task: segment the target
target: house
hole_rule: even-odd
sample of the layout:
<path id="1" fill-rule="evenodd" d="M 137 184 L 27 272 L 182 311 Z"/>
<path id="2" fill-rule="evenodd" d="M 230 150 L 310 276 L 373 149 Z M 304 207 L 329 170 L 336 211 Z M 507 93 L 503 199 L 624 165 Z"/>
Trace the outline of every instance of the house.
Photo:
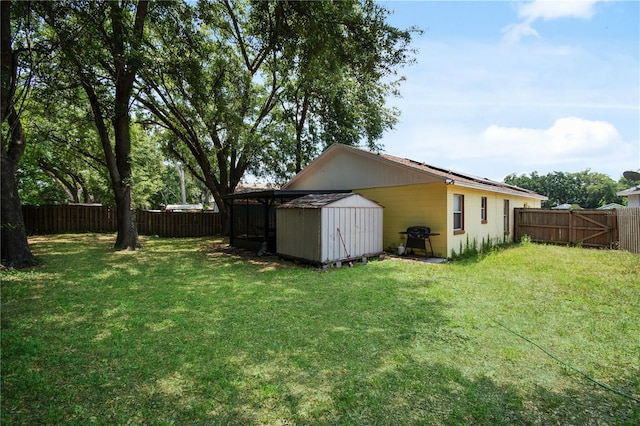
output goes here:
<path id="1" fill-rule="evenodd" d="M 200 212 L 204 209 L 202 204 L 168 204 L 162 209 L 166 212 Z"/>
<path id="2" fill-rule="evenodd" d="M 596 208 L 596 210 L 611 210 L 615 209 L 624 208 L 624 206 L 620 204 L 616 203 L 610 203 Z"/>
<path id="3" fill-rule="evenodd" d="M 563 204 L 561 204 L 551 208 L 554 210 L 580 210 L 583 208 L 577 204 L 565 203 Z"/>
<path id="4" fill-rule="evenodd" d="M 640 207 L 640 186 L 636 186 L 623 191 L 617 192 L 617 195 L 623 197 L 628 197 L 628 202 L 627 207 Z"/>
<path id="5" fill-rule="evenodd" d="M 385 249 L 395 251 L 400 244 L 406 242 L 404 232 L 411 226 L 428 226 L 436 236 L 431 237 L 434 255 L 438 257 L 450 257 L 474 246 L 479 247 L 485 244 L 494 244 L 512 240 L 514 225 L 514 208 L 540 208 L 541 202 L 547 198 L 531 191 L 491 180 L 440 168 L 412 160 L 374 152 L 340 144 L 334 144 L 282 187 L 286 191 L 327 191 L 350 190 L 378 203 L 384 207 L 383 220 L 383 245 Z"/>

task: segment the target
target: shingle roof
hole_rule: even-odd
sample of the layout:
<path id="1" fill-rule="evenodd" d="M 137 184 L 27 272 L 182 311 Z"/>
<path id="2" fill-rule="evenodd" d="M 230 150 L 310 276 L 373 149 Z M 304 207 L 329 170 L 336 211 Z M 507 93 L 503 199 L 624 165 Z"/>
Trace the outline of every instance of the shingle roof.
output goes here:
<path id="1" fill-rule="evenodd" d="M 355 149 L 380 157 L 392 162 L 396 163 L 440 177 L 446 180 L 448 179 L 455 183 L 463 183 L 487 185 L 497 188 L 520 192 L 527 195 L 540 195 L 532 191 L 512 185 L 464 173 L 438 167 L 431 165 L 406 158 L 398 157 L 382 153 L 375 153 L 357 148 Z"/>
<path id="2" fill-rule="evenodd" d="M 618 192 L 617 193 L 618 196 L 628 196 L 633 195 L 640 194 L 640 186 L 637 186 Z"/>
<path id="3" fill-rule="evenodd" d="M 311 194 L 293 200 L 280 206 L 279 208 L 309 208 L 314 209 L 321 208 L 341 199 L 355 195 L 352 193 L 326 193 L 324 194 Z"/>

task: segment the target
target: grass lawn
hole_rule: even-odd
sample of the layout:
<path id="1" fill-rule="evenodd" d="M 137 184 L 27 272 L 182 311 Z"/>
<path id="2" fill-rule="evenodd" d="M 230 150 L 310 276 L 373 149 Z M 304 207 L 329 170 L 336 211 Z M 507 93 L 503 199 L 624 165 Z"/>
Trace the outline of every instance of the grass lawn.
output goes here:
<path id="1" fill-rule="evenodd" d="M 142 238 L 144 248 L 136 253 L 111 251 L 114 235 L 61 235 L 31 238 L 31 247 L 43 264 L 27 271 L 1 270 L 2 424 L 118 424 L 181 425 L 206 424 L 337 424 L 354 425 L 451 424 L 576 424 L 640 424 L 640 256 L 619 252 L 527 244 L 491 253 L 486 257 L 436 266 L 395 259 L 324 272 L 271 258 L 248 257 L 226 252 L 222 240 Z M 618 392 L 611 392 L 573 369 Z"/>

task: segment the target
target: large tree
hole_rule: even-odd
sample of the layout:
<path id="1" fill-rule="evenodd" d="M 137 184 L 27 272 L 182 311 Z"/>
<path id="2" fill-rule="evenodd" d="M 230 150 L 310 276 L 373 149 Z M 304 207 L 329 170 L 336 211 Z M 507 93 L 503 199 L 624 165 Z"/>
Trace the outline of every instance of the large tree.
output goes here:
<path id="1" fill-rule="evenodd" d="M 397 86 L 402 79 L 397 78 L 398 68 L 411 62 L 410 36 L 416 29 L 400 30 L 387 23 L 388 10 L 373 2 L 363 1 L 319 4 L 317 9 L 311 10 L 298 4 L 283 13 L 282 20 L 288 32 L 295 41 L 285 55 L 284 74 L 288 76 L 280 101 L 282 106 L 275 114 L 283 114 L 278 123 L 287 127 L 281 132 L 280 143 L 275 145 L 262 162 L 265 167 L 263 173 L 274 175 L 279 180 L 286 180 L 299 171 L 324 148 L 336 142 L 352 145 L 364 144 L 371 150 L 381 149 L 377 142 L 386 130 L 394 126 L 397 120 L 398 111 L 386 106 L 387 97 L 397 95 Z"/>
<path id="2" fill-rule="evenodd" d="M 363 139 L 373 145 L 383 130 L 393 124 L 394 114 L 384 107 L 384 98 L 392 86 L 383 80 L 393 74 L 396 67 L 408 62 L 409 32 L 398 30 L 386 24 L 384 10 L 372 1 L 314 2 L 249 1 L 200 1 L 197 6 L 182 4 L 163 15 L 163 25 L 154 26 L 152 44 L 158 51 L 156 64 L 141 71 L 142 83 L 137 99 L 150 113 L 148 120 L 166 130 L 166 151 L 184 164 L 212 193 L 223 214 L 227 213 L 221 197 L 232 192 L 247 172 L 271 173 L 278 168 L 277 176 L 289 175 L 304 166 L 322 147 L 336 141 L 357 145 Z"/>
<path id="3" fill-rule="evenodd" d="M 116 207 L 118 226 L 115 248 L 135 250 L 138 243 L 135 217 L 132 207 L 132 162 L 131 157 L 130 110 L 136 76 L 145 62 L 144 46 L 145 26 L 149 9 L 149 2 L 145 0 L 133 1 L 78 1 L 42 3 L 43 15 L 55 38 L 54 45 L 57 49 L 55 59 L 63 72 L 69 76 L 69 84 L 79 84 L 86 93 L 102 148 L 105 163 L 109 174 Z"/>
<path id="4" fill-rule="evenodd" d="M 50 195 L 56 195 L 52 186 L 56 186 L 65 193 L 66 198 L 49 200 L 55 202 L 102 202 L 106 204 L 113 204 L 113 196 L 110 189 L 108 173 L 95 127 L 95 123 L 89 109 L 87 99 L 80 87 L 76 91 L 61 89 L 55 85 L 51 86 L 40 83 L 33 88 L 23 124 L 30 137 L 30 143 L 25 152 L 22 164 L 18 172 L 21 178 L 20 189 L 23 203 L 35 204 L 48 203 Z M 33 190 L 40 181 L 44 191 L 41 197 Z"/>
<path id="5" fill-rule="evenodd" d="M 35 204 L 72 202 L 77 203 L 99 203 L 113 206 L 114 200 L 108 171 L 92 115 L 88 109 L 88 102 L 82 91 L 67 99 L 71 91 L 56 91 L 55 97 L 38 87 L 33 93 L 38 100 L 30 102 L 23 124 L 31 139 L 18 172 L 19 189 L 23 203 Z M 134 194 L 132 205 L 137 208 L 159 207 L 157 200 L 164 185 L 162 173 L 166 167 L 155 136 L 138 124 L 131 123 L 131 145 L 132 183 Z"/>
<path id="6" fill-rule="evenodd" d="M 622 187 L 607 175 L 587 169 L 581 172 L 569 173 L 556 171 L 543 175 L 533 172 L 528 175 L 521 175 L 511 174 L 505 177 L 505 183 L 528 189 L 547 196 L 549 200 L 542 202 L 542 207 L 548 208 L 567 203 L 579 205 L 583 208 L 596 208 L 611 203 L 619 203 L 623 202 L 616 194 Z"/>
<path id="7" fill-rule="evenodd" d="M 2 1 L 0 14 L 1 28 L 1 86 L 0 119 L 2 126 L 0 133 L 1 162 L 0 167 L 1 191 L 0 208 L 1 256 L 3 265 L 22 267 L 33 263 L 34 258 L 29 248 L 16 181 L 16 172 L 26 146 L 26 138 L 21 119 L 21 106 L 29 86 L 28 77 L 26 84 L 20 77 L 20 56 L 29 53 L 29 36 L 25 37 L 26 42 L 21 46 L 15 48 L 12 33 L 12 15 L 15 15 L 15 3 L 8 1 Z"/>

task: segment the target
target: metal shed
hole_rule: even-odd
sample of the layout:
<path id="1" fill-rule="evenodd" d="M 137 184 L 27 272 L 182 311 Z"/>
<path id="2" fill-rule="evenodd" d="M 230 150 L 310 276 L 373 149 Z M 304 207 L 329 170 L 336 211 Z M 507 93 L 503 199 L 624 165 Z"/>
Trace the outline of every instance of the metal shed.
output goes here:
<path id="1" fill-rule="evenodd" d="M 339 194 L 312 194 L 293 200 L 278 207 L 276 212 L 278 225 L 276 234 L 277 246 L 277 254 L 283 257 L 300 259 L 316 264 L 326 264 L 378 255 L 383 252 L 383 206 L 358 194 L 347 193 Z"/>

